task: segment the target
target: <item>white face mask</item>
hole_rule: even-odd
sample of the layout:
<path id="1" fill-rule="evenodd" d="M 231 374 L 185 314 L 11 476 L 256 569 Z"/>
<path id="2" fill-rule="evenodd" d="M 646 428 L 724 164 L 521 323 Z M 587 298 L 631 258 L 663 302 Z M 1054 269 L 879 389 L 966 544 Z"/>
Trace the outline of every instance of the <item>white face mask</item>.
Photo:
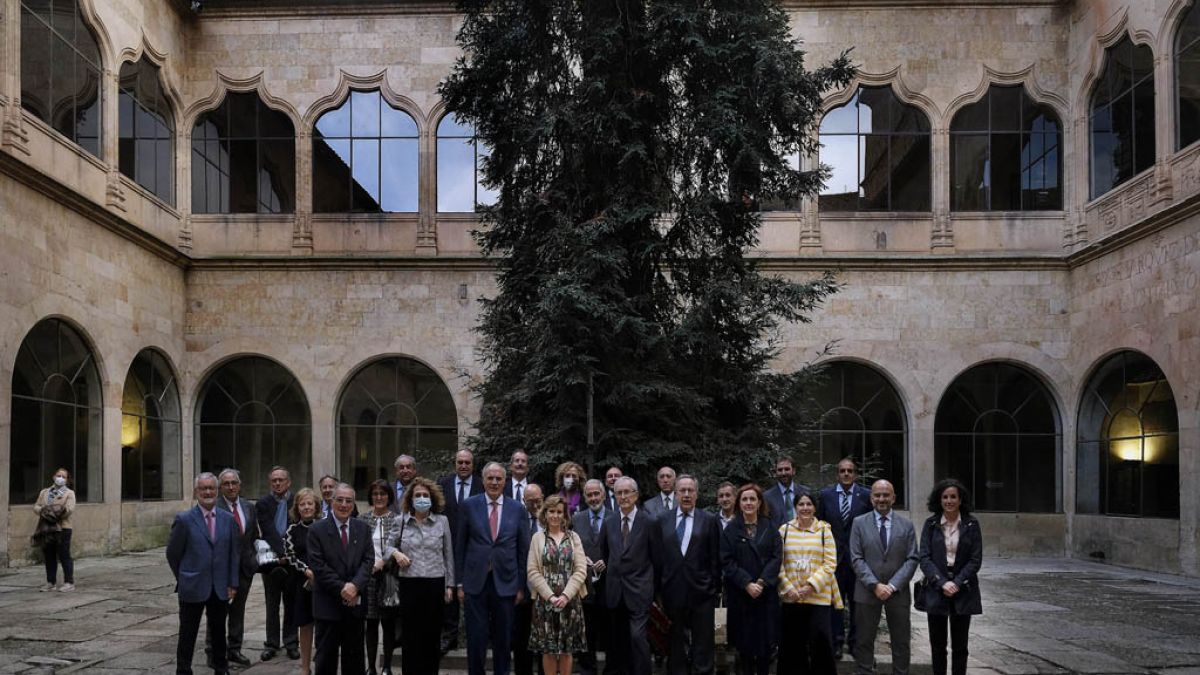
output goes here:
<path id="1" fill-rule="evenodd" d="M 575 480 L 574 476 L 565 476 L 563 479 L 563 487 L 569 490 L 574 486 Z"/>
<path id="2" fill-rule="evenodd" d="M 63 487 L 66 483 L 66 479 L 61 476 L 56 476 L 52 479 L 56 487 Z"/>

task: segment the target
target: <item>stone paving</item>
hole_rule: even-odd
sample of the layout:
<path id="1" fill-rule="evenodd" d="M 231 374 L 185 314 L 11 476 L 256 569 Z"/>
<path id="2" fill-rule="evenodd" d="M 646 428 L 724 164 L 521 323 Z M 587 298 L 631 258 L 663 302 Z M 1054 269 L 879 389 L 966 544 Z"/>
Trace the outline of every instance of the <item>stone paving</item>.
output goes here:
<path id="1" fill-rule="evenodd" d="M 1081 561 L 1036 559 L 988 559 L 982 575 L 985 614 L 972 624 L 970 672 L 1012 675 L 1043 673 L 1200 674 L 1200 579 L 1148 573 Z M 0 570 L 0 673 L 85 673 L 93 675 L 172 674 L 178 607 L 162 549 L 107 558 L 88 558 L 76 562 L 77 591 L 70 593 L 38 593 L 42 578 L 41 567 Z M 256 658 L 260 649 L 264 612 L 258 579 L 248 607 L 246 655 Z M 931 673 L 924 616 L 913 616 L 913 674 Z M 277 675 L 297 673 L 296 662 L 278 659 L 246 668 L 247 675 Z M 458 673 L 464 662 L 461 652 L 450 655 L 445 673 Z M 885 630 L 880 633 L 881 672 L 889 672 Z M 203 653 L 197 651 L 196 673 L 205 673 Z M 838 670 L 850 673 L 851 662 L 845 659 Z"/>

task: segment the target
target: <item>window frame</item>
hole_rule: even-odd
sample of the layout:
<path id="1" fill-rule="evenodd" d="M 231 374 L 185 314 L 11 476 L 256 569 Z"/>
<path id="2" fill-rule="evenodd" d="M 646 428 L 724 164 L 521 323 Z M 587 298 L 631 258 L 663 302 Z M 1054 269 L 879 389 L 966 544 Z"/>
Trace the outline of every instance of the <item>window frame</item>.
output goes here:
<path id="1" fill-rule="evenodd" d="M 454 112 L 445 112 L 438 121 L 434 133 L 435 167 L 434 185 L 435 189 L 434 204 L 435 212 L 439 214 L 477 214 L 484 208 L 495 204 L 498 195 L 495 191 L 487 189 L 483 184 L 481 163 L 485 158 L 490 157 L 490 152 L 484 144 L 480 143 L 473 126 L 460 121 Z M 450 210 L 442 210 L 441 205 L 442 194 L 443 140 L 447 143 L 458 141 L 462 144 L 471 146 L 473 159 L 473 201 L 474 207 L 472 211 Z M 457 127 L 470 127 L 471 135 L 449 135 L 443 133 L 443 125 L 448 122 Z M 495 198 L 491 201 L 481 201 L 481 195 L 490 193 Z"/>
<path id="2" fill-rule="evenodd" d="M 1094 81 L 1088 99 L 1088 119 L 1089 199 L 1096 200 L 1130 182 L 1153 167 L 1157 159 L 1157 130 L 1155 116 L 1157 89 L 1154 70 L 1154 53 L 1151 45 L 1134 43 L 1131 34 L 1125 33 L 1121 39 L 1105 48 L 1103 55 L 1103 66 Z M 1115 129 L 1105 132 L 1098 132 L 1096 128 L 1098 113 L 1103 109 L 1109 113 L 1109 126 L 1114 126 L 1112 112 L 1122 100 L 1129 98 L 1130 122 L 1130 175 L 1116 181 L 1115 174 L 1118 166 L 1112 167 L 1114 176 L 1112 184 L 1102 191 L 1097 190 L 1098 133 L 1117 134 Z M 1147 75 L 1135 80 L 1133 76 L 1133 61 L 1131 58 L 1129 84 L 1116 94 L 1110 91 L 1108 82 L 1115 76 L 1110 72 L 1117 66 L 1116 51 L 1122 48 L 1128 43 L 1132 56 L 1139 50 L 1146 50 L 1150 58 L 1150 67 Z M 1137 95 L 1138 89 L 1149 81 L 1150 86 L 1150 119 L 1147 128 L 1150 135 L 1150 162 L 1139 168 L 1138 162 L 1138 118 Z M 1102 90 L 1108 98 L 1103 104 L 1097 104 L 1096 100 Z M 1117 154 L 1118 147 L 1114 147 L 1108 158 Z"/>
<path id="3" fill-rule="evenodd" d="M 1192 133 L 1192 139 L 1185 141 L 1182 114 L 1182 105 L 1183 101 L 1181 79 L 1183 71 L 1181 56 L 1188 51 L 1194 53 L 1196 60 L 1200 63 L 1200 29 L 1191 43 L 1181 47 L 1184 29 L 1192 19 L 1200 26 L 1200 2 L 1193 0 L 1190 6 L 1181 13 L 1172 44 L 1172 54 L 1174 94 L 1173 98 L 1175 118 L 1175 151 L 1181 151 L 1200 142 L 1200 110 L 1196 120 L 1197 127 Z M 1195 101 L 1200 109 L 1200 92 Z"/>
<path id="4" fill-rule="evenodd" d="M 121 410 L 122 425 L 121 429 L 122 467 L 121 502 L 173 501 L 183 498 L 182 411 L 176 376 L 166 356 L 154 348 L 145 348 L 136 355 L 127 372 L 124 389 L 128 389 L 133 379 L 137 388 L 143 395 L 140 400 L 143 405 L 139 411 L 127 410 L 125 404 L 129 402 L 123 395 Z M 158 422 L 164 428 L 158 450 L 161 455 L 162 474 L 157 497 L 147 497 L 145 478 L 145 450 L 140 443 L 149 435 L 146 431 L 152 420 Z M 125 451 L 126 446 L 130 448 L 129 456 L 138 451 L 139 464 L 137 473 L 139 484 L 136 496 L 132 494 L 126 480 L 128 456 Z M 146 398 L 168 399 L 168 405 L 156 404 L 158 414 L 148 414 L 146 404 Z M 127 421 L 137 426 L 137 448 L 127 441 Z M 168 484 L 166 469 L 169 461 L 177 467 L 177 478 Z M 175 425 L 175 442 L 168 447 L 165 430 L 166 425 Z M 144 382 L 136 371 L 140 364 L 150 373 L 150 382 Z M 167 379 L 160 387 L 155 387 L 156 377 Z M 174 406 L 174 417 L 162 412 Z M 161 392 L 157 397 L 155 391 Z"/>
<path id="5" fill-rule="evenodd" d="M 295 149 L 296 140 L 295 125 L 290 116 L 269 106 L 258 89 L 250 91 L 227 91 L 219 105 L 199 113 L 192 127 L 190 142 L 191 165 L 192 213 L 203 215 L 286 215 L 295 213 L 297 165 Z M 290 183 L 290 205 L 285 205 L 281 200 L 277 209 L 269 211 L 270 205 L 263 203 L 262 184 L 265 144 L 288 142 L 291 154 L 291 173 L 284 178 Z M 253 176 L 255 211 L 233 210 L 232 200 L 226 192 L 232 193 L 235 174 L 222 163 L 233 166 L 229 148 L 233 142 L 254 142 L 255 166 Z M 230 132 L 236 125 L 232 124 L 233 107 L 230 101 L 236 97 L 254 97 L 254 134 L 250 137 Z M 264 112 L 279 115 L 291 128 L 291 136 L 264 135 L 262 118 Z M 208 145 L 215 142 L 224 156 L 219 155 L 216 162 L 208 156 Z M 214 167 L 219 175 L 218 185 L 214 188 L 209 185 L 209 167 Z M 220 127 L 211 119 L 222 110 L 226 116 L 223 136 Z M 218 210 L 208 210 L 209 198 L 213 189 L 217 191 Z M 201 190 L 205 198 L 199 210 L 196 198 L 198 180 L 203 182 Z M 209 137 L 210 126 L 216 132 L 214 137 Z"/>
<path id="6" fill-rule="evenodd" d="M 176 130 L 173 105 L 168 97 L 161 66 L 151 62 L 144 53 L 139 59 L 124 61 L 118 72 L 118 168 L 121 173 L 159 200 L 173 207 L 177 204 L 177 184 Z M 139 161 L 138 144 L 146 141 L 154 141 L 153 185 L 147 185 L 142 175 L 143 167 Z M 157 100 L 154 110 L 137 95 L 139 88 L 136 82 L 141 81 L 145 67 L 152 70 Z M 160 170 L 158 149 L 164 141 L 168 152 L 167 162 L 168 170 L 165 174 L 168 183 L 164 190 L 158 179 L 164 175 Z M 148 117 L 157 122 L 153 136 L 139 136 L 142 117 Z M 126 171 L 125 146 L 132 141 L 132 175 Z M 129 101 L 133 105 L 126 124 L 125 101 Z M 157 108 L 159 102 L 167 109 L 161 112 Z M 126 84 L 126 80 L 134 80 L 132 89 Z M 126 76 L 126 67 L 132 67 L 132 73 Z M 165 139 L 159 132 L 165 128 Z"/>

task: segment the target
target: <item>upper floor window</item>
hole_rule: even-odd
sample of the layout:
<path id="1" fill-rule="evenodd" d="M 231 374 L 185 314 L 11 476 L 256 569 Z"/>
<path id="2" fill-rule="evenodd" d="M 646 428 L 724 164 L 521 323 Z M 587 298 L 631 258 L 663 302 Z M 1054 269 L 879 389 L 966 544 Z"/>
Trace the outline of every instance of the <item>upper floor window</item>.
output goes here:
<path id="1" fill-rule="evenodd" d="M 321 115 L 317 120 L 313 138 L 313 210 L 318 213 L 363 212 L 416 212 L 418 208 L 418 128 L 412 117 L 404 111 L 394 108 L 384 99 L 379 90 L 369 91 L 353 91 L 342 105 Z"/>
<path id="2" fill-rule="evenodd" d="M 192 133 L 192 210 L 196 213 L 292 213 L 295 205 L 295 144 L 293 123 L 285 114 L 267 107 L 256 93 L 229 93 L 218 108 L 200 115 Z"/>
<path id="3" fill-rule="evenodd" d="M 122 63 L 119 76 L 119 167 L 121 172 L 167 203 L 174 204 L 174 155 L 173 140 L 174 126 L 172 112 L 159 77 L 160 69 L 144 57 L 138 61 Z"/>
<path id="4" fill-rule="evenodd" d="M 493 204 L 497 198 L 497 192 L 482 186 L 481 162 L 489 153 L 488 147 L 477 141 L 472 125 L 459 121 L 455 114 L 448 114 L 441 119 L 437 132 L 437 212 L 475 212 L 478 206 Z"/>
<path id="5" fill-rule="evenodd" d="M 1177 35 L 1175 61 L 1175 71 L 1177 78 L 1177 101 L 1178 147 L 1182 148 L 1200 140 L 1200 3 L 1194 2 L 1183 19 Z"/>
<path id="6" fill-rule="evenodd" d="M 981 100 L 962 109 L 955 115 L 951 124 L 951 209 L 961 211 L 1058 210 L 1062 208 L 1061 128 L 1057 115 L 1048 107 L 1031 100 L 1022 87 L 992 85 Z"/>
<path id="7" fill-rule="evenodd" d="M 931 207 L 931 138 L 929 121 L 919 109 L 898 99 L 889 86 L 862 86 L 849 102 L 828 112 L 820 125 L 820 161 L 831 169 L 831 175 L 818 197 L 819 209 L 826 211 L 928 211 Z"/>
<path id="8" fill-rule="evenodd" d="M 77 0 L 21 0 L 21 106 L 96 157 L 100 154 L 101 122 L 101 61 L 98 43 L 80 12 Z"/>
<path id="9" fill-rule="evenodd" d="M 1090 104 L 1092 197 L 1099 197 L 1152 165 L 1155 160 L 1155 134 L 1153 54 L 1149 46 L 1135 45 L 1128 36 L 1105 51 L 1105 66 L 1096 83 Z"/>

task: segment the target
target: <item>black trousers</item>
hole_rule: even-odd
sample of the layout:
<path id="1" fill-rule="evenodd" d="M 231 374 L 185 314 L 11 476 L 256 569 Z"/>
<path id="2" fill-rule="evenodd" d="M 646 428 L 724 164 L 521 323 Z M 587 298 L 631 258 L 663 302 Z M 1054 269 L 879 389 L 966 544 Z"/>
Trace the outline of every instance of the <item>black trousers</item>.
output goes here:
<path id="1" fill-rule="evenodd" d="M 685 607 L 667 608 L 666 613 L 670 619 L 668 671 L 671 675 L 687 675 L 690 671 L 702 675 L 708 675 L 714 672 L 714 629 L 715 599 L 709 599 L 694 605 Z"/>
<path id="2" fill-rule="evenodd" d="M 605 671 L 607 675 L 650 675 L 652 668 L 651 654 L 647 635 L 649 610 L 631 610 L 623 601 L 619 606 L 610 609 L 611 626 L 610 635 L 610 650 L 606 653 L 607 662 Z"/>
<path id="3" fill-rule="evenodd" d="M 227 608 L 227 600 L 213 593 L 206 602 L 191 603 L 179 600 L 179 617 L 180 626 L 177 647 L 177 675 L 192 675 L 193 671 L 191 666 L 199 629 L 201 615 L 207 615 L 207 631 L 215 651 L 212 656 L 216 671 L 228 670 L 227 649 L 225 627 Z"/>
<path id="4" fill-rule="evenodd" d="M 953 675 L 965 675 L 967 671 L 968 647 L 968 638 L 971 615 L 937 615 L 929 614 L 928 619 L 929 634 L 932 656 L 933 671 L 935 675 L 945 675 L 947 671 L 947 626 L 951 645 L 951 666 Z"/>
<path id="5" fill-rule="evenodd" d="M 227 605 L 228 624 L 227 635 L 227 652 L 240 651 L 243 645 L 245 608 L 252 584 L 253 576 L 249 577 L 240 576 L 238 589 L 233 601 Z M 212 651 L 212 634 L 207 632 L 205 640 L 205 653 L 211 655 Z"/>
<path id="6" fill-rule="evenodd" d="M 440 641 L 441 645 L 457 644 L 460 630 L 460 615 L 463 610 L 456 594 L 452 598 L 451 602 L 443 604 L 442 610 L 443 612 L 442 616 L 441 637 Z"/>
<path id="7" fill-rule="evenodd" d="M 402 672 L 406 675 L 437 675 L 441 661 L 440 644 L 441 622 L 428 620 L 432 609 L 444 605 L 445 578 L 413 578 L 401 577 L 400 582 L 401 609 L 398 620 L 402 653 Z"/>
<path id="8" fill-rule="evenodd" d="M 598 599 L 594 602 L 589 602 L 590 598 L 584 601 L 585 633 L 587 650 L 579 655 L 579 661 L 582 672 L 586 675 L 594 674 L 596 667 L 596 651 L 609 651 L 609 644 L 608 635 L 611 622 L 609 618 L 607 608 L 602 604 L 602 600 Z"/>
<path id="9" fill-rule="evenodd" d="M 73 583 L 73 562 L 70 551 L 70 547 L 73 529 L 65 528 L 58 533 L 57 542 L 46 545 L 42 549 L 46 572 L 47 583 L 56 584 L 57 567 L 60 562 L 63 570 L 64 583 Z"/>
<path id="10" fill-rule="evenodd" d="M 515 607 L 515 617 L 512 644 L 512 656 L 513 674 L 518 675 L 531 675 L 534 671 L 534 655 L 528 648 L 531 631 L 533 604 L 531 598 L 527 596 L 523 602 Z M 537 671 L 542 672 L 540 660 L 538 658 Z"/>
<path id="11" fill-rule="evenodd" d="M 833 650 L 831 632 L 831 607 L 827 605 L 813 605 L 797 603 L 783 603 L 781 613 L 781 632 L 778 673 L 810 673 L 814 675 L 835 675 L 837 671 L 833 658 Z"/>
<path id="12" fill-rule="evenodd" d="M 266 604 L 266 636 L 264 642 L 266 648 L 278 649 L 282 647 L 298 648 L 298 634 L 293 615 L 294 599 L 293 589 L 288 582 L 289 576 L 287 568 L 279 566 L 262 573 Z M 281 603 L 283 607 L 282 634 L 280 624 L 280 607 Z"/>
<path id="13" fill-rule="evenodd" d="M 832 609 L 833 622 L 832 627 L 832 637 L 835 648 L 841 648 L 852 651 L 857 636 L 853 598 L 856 578 L 852 567 L 848 559 L 843 562 L 839 562 L 835 574 L 846 611 Z M 845 616 L 848 612 L 849 618 Z"/>
<path id="14" fill-rule="evenodd" d="M 315 624 L 315 675 L 338 675 L 339 660 L 341 665 L 341 675 L 363 675 L 365 671 L 364 632 L 362 619 L 350 619 L 335 621 L 316 619 Z"/>

